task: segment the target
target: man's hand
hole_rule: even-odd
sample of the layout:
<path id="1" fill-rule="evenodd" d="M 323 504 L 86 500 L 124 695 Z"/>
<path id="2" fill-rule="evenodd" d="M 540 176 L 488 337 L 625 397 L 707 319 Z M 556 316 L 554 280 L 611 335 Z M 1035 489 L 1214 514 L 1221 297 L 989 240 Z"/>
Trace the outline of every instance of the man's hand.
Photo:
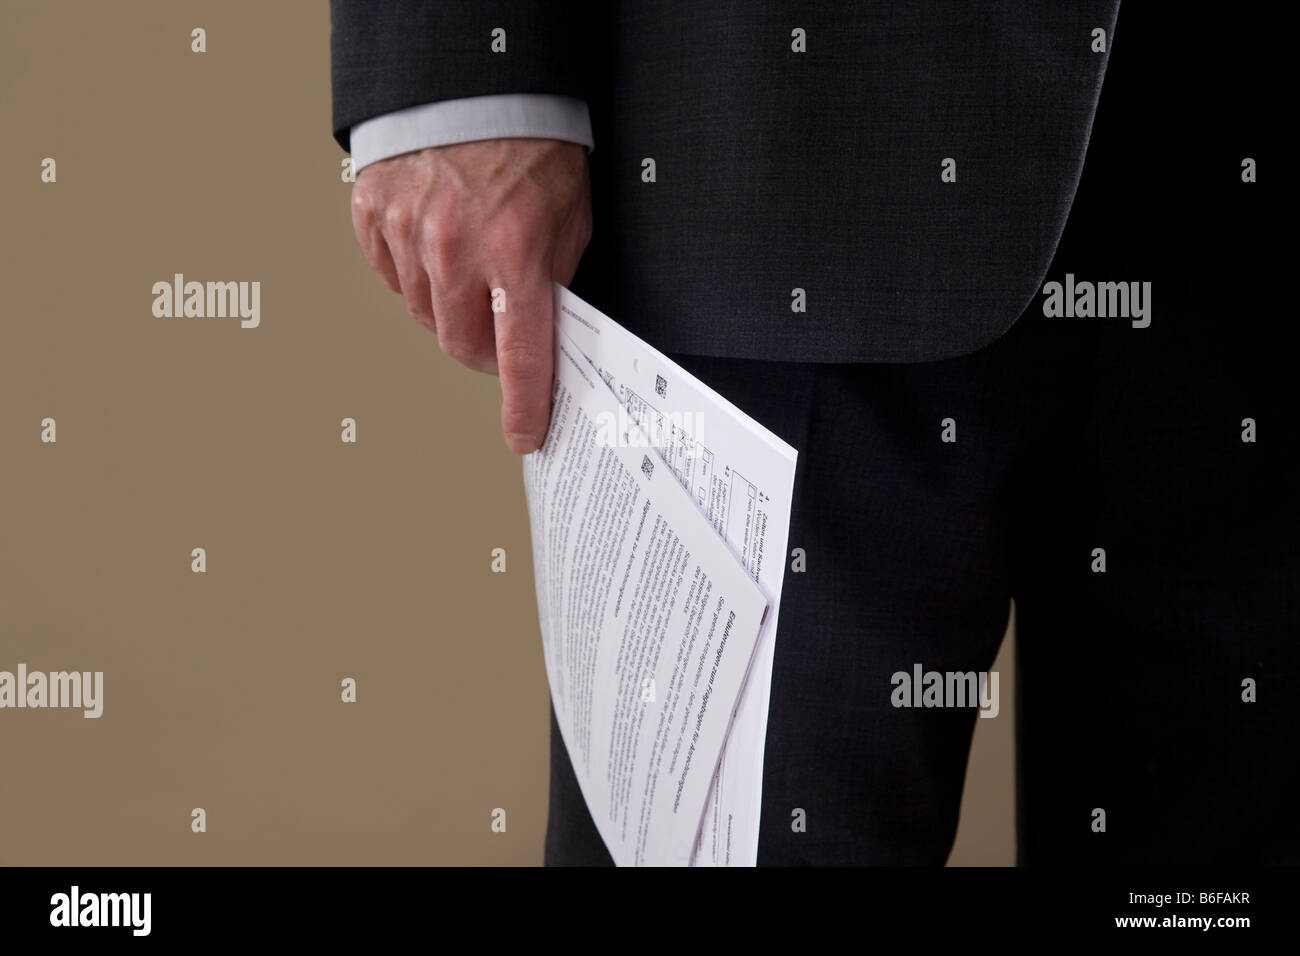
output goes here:
<path id="1" fill-rule="evenodd" d="M 541 446 L 548 428 L 553 367 L 552 280 L 568 285 L 591 236 L 592 219 L 586 147 L 551 139 L 509 138 L 434 147 L 372 163 L 362 170 L 353 189 L 352 210 L 355 231 L 368 261 L 393 290 L 402 293 L 412 317 L 436 333 L 442 351 L 474 370 L 501 375 L 502 426 L 509 448 L 523 455 Z M 492 290 L 504 290 L 505 311 L 492 312 Z"/>

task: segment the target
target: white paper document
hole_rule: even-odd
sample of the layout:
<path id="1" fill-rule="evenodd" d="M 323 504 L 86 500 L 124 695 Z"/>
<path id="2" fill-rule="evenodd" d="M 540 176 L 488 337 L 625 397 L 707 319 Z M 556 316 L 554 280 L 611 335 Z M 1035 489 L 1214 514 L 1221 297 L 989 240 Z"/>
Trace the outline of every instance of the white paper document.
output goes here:
<path id="1" fill-rule="evenodd" d="M 764 746 L 778 607 L 784 571 L 796 452 L 680 367 L 571 293 L 556 285 L 556 379 L 551 428 L 543 448 L 524 460 L 545 660 L 557 719 L 590 811 L 616 864 L 753 865 L 756 860 Z"/>

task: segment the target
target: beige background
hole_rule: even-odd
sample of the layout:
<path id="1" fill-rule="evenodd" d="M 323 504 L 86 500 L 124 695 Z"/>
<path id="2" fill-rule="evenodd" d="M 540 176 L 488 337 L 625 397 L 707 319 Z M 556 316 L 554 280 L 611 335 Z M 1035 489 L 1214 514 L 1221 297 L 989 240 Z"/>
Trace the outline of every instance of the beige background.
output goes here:
<path id="1" fill-rule="evenodd" d="M 537 629 L 520 465 L 499 439 L 497 381 L 457 367 L 368 269 L 353 239 L 340 152 L 329 136 L 328 18 L 324 4 L 4 2 L 0 49 L 3 312 L 0 342 L 0 670 L 104 670 L 104 717 L 94 721 L 68 710 L 0 710 L 0 864 L 538 864 L 547 808 L 547 693 Z M 980 722 L 954 863 L 1012 863 L 1011 666 L 1004 646 L 1002 716 Z M 261 281 L 261 327 L 243 330 L 235 319 L 154 318 L 152 284 L 179 272 L 196 281 Z M 340 442 L 341 418 L 358 420 L 358 444 Z M 358 703 L 340 703 L 340 680 L 357 679 Z M 508 573 L 490 573 L 490 551 L 506 548 Z M 40 443 L 40 421 L 57 419 L 57 444 Z M 208 573 L 191 573 L 192 548 L 207 549 Z M 207 29 L 207 53 L 191 53 L 191 29 Z M 190 832 L 193 807 L 207 810 L 207 833 Z M 58 183 L 41 183 L 40 162 L 56 159 Z M 490 832 L 490 813 L 506 808 L 507 833 Z"/>

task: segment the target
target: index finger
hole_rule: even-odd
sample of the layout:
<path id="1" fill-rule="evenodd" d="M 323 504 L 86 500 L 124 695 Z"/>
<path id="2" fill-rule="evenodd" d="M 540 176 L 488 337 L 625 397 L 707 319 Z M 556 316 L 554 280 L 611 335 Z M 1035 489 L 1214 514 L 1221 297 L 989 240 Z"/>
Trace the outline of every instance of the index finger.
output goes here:
<path id="1" fill-rule="evenodd" d="M 550 269 L 540 260 L 492 285 L 492 294 L 495 340 L 502 395 L 501 422 L 507 444 L 515 453 L 526 454 L 536 450 L 543 443 L 549 423 L 553 367 L 553 290 Z"/>

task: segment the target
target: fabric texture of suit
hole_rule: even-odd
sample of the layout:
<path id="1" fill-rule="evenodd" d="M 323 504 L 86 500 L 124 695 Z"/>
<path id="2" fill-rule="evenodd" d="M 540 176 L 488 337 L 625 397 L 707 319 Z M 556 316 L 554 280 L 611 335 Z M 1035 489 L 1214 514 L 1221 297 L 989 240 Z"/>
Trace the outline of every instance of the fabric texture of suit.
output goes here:
<path id="1" fill-rule="evenodd" d="M 973 351 L 1002 335 L 1038 291 L 1075 193 L 1107 57 L 1092 51 L 1092 30 L 1113 31 L 1118 1 L 970 3 L 928 1 L 876 4 L 661 0 L 609 3 L 361 3 L 333 0 L 334 128 L 341 145 L 356 122 L 419 103 L 492 93 L 541 92 L 578 96 L 588 101 L 597 146 L 591 158 L 595 234 L 572 289 L 662 350 L 760 359 L 829 362 L 908 362 L 940 359 Z M 495 28 L 506 30 L 506 53 L 490 51 Z M 807 312 L 791 311 L 794 289 L 804 289 Z M 941 181 L 945 159 L 955 161 L 956 182 Z M 795 30 L 804 30 L 808 52 L 793 51 Z M 655 162 L 655 182 L 643 182 L 643 160 Z"/>

